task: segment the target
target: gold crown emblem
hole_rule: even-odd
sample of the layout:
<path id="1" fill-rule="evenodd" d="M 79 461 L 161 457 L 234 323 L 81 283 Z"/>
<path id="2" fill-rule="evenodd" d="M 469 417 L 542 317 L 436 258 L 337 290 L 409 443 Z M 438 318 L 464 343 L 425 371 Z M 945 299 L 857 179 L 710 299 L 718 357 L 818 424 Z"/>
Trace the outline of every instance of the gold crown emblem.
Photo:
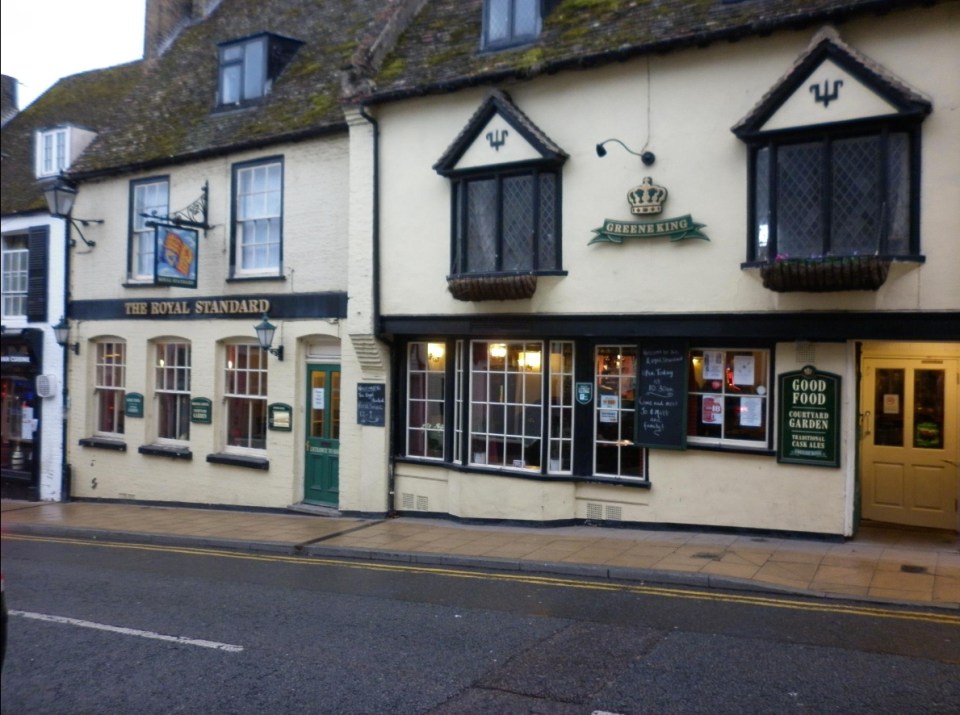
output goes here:
<path id="1" fill-rule="evenodd" d="M 644 177 L 642 183 L 628 192 L 627 199 L 631 206 L 632 213 L 638 215 L 659 214 L 662 210 L 662 204 L 668 195 L 666 188 L 653 184 L 651 177 Z"/>

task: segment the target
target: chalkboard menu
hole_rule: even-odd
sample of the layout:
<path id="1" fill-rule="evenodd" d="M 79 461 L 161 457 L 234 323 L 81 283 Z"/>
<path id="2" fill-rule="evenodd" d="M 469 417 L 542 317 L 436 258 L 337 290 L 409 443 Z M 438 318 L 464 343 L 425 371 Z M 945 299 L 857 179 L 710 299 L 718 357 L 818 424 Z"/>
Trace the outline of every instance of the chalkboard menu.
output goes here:
<path id="1" fill-rule="evenodd" d="M 357 387 L 357 421 L 358 425 L 377 426 L 385 426 L 385 385 L 381 383 L 359 383 Z"/>
<path id="2" fill-rule="evenodd" d="M 687 359 L 685 346 L 678 344 L 658 344 L 641 348 L 637 367 L 636 436 L 635 443 L 640 446 L 655 448 L 684 449 L 686 445 L 686 415 Z"/>

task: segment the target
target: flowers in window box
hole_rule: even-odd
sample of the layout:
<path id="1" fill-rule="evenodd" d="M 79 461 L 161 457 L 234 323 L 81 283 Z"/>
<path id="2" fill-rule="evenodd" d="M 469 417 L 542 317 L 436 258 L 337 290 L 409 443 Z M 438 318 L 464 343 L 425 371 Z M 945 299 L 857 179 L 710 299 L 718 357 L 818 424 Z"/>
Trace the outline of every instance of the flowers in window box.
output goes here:
<path id="1" fill-rule="evenodd" d="M 792 257 L 779 253 L 773 260 L 761 265 L 760 269 L 764 287 L 777 292 L 823 292 L 861 290 L 877 290 L 886 281 L 891 260 L 883 257 L 868 255 Z"/>

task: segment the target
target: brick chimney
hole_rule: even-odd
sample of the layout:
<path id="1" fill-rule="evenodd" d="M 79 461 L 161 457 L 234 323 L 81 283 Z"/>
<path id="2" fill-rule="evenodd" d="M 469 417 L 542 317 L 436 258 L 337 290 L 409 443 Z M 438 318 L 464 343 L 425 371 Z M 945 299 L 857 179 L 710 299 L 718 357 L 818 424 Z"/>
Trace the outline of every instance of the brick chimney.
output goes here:
<path id="1" fill-rule="evenodd" d="M 221 0 L 147 0 L 145 14 L 144 43 L 144 59 L 148 60 L 160 57 L 180 31 L 192 21 L 204 18 L 220 4 Z"/>

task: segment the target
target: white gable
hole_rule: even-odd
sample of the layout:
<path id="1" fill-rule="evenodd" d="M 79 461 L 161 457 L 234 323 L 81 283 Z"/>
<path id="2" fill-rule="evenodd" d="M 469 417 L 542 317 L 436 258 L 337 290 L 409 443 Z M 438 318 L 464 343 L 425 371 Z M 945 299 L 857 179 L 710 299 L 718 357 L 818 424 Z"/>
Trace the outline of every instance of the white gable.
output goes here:
<path id="1" fill-rule="evenodd" d="M 524 138 L 522 134 L 505 120 L 499 113 L 495 113 L 486 124 L 463 154 L 455 166 L 456 170 L 467 169 L 518 162 L 543 158 L 541 153 Z"/>
<path id="2" fill-rule="evenodd" d="M 892 115 L 898 112 L 896 108 L 853 75 L 829 59 L 825 59 L 761 127 L 761 131 L 766 131 Z"/>

